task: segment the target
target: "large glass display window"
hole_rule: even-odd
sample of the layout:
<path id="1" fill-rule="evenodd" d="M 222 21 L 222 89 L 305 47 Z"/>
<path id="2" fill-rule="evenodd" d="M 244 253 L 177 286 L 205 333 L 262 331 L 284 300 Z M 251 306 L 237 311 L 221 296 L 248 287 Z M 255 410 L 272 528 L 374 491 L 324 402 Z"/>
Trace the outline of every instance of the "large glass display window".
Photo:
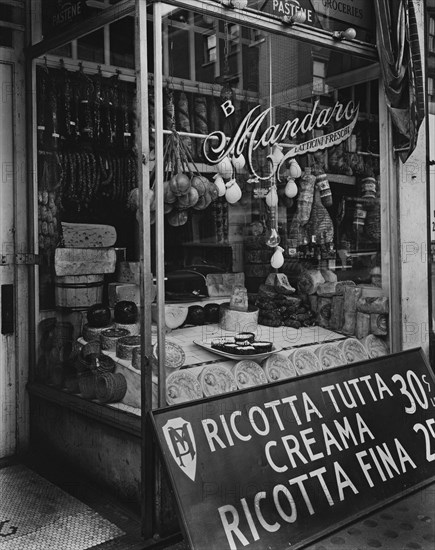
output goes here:
<path id="1" fill-rule="evenodd" d="M 233 20 L 159 3 L 147 13 L 148 89 L 138 98 L 134 20 L 130 15 L 109 23 L 38 60 L 36 72 L 37 93 L 38 239 L 40 260 L 36 380 L 97 403 L 117 403 L 120 408 L 140 415 L 143 373 L 153 401 L 146 406 L 162 406 L 291 377 L 389 352 L 388 276 L 382 263 L 388 241 L 381 231 L 381 204 L 387 188 L 382 180 L 379 136 L 378 69 L 373 57 L 347 54 L 335 39 L 306 42 Z M 141 160 L 151 187 L 140 188 L 137 130 L 149 126 L 149 157 Z M 141 192 L 150 199 L 150 227 L 142 227 Z M 150 236 L 150 266 L 144 266 L 141 248 L 145 233 Z M 148 325 L 153 352 L 144 357 L 142 329 Z M 141 292 L 143 302 L 151 307 L 152 327 L 141 320 Z M 144 297 L 141 284 L 147 277 L 155 279 Z M 139 122 L 135 109 L 142 104 Z"/>
<path id="2" fill-rule="evenodd" d="M 39 253 L 38 282 L 39 322 L 37 332 L 37 361 L 34 379 L 59 390 L 101 403 L 122 403 L 128 390 L 128 376 L 121 371 L 116 359 L 123 358 L 115 343 L 121 336 L 126 338 L 124 350 L 130 361 L 132 349 L 138 346 L 140 319 L 140 268 L 139 225 L 136 213 L 138 202 L 138 157 L 136 145 L 136 78 L 134 70 L 134 17 L 129 16 L 116 21 L 76 40 L 67 47 L 50 52 L 36 62 L 37 223 Z M 126 408 L 140 408 L 140 383 L 137 395 Z"/>
<path id="3" fill-rule="evenodd" d="M 152 189 L 162 188 L 163 237 L 165 314 L 156 331 L 160 341 L 165 341 L 165 352 L 155 353 L 153 383 L 163 406 L 261 384 L 388 353 L 388 273 L 383 273 L 382 258 L 386 243 L 381 230 L 381 198 L 387 187 L 380 177 L 378 69 L 372 62 L 324 45 L 316 45 L 168 6 L 162 7 L 162 88 L 155 89 L 154 105 L 161 103 L 162 140 L 156 177 L 151 178 Z M 181 42 L 186 45 L 180 58 Z"/>

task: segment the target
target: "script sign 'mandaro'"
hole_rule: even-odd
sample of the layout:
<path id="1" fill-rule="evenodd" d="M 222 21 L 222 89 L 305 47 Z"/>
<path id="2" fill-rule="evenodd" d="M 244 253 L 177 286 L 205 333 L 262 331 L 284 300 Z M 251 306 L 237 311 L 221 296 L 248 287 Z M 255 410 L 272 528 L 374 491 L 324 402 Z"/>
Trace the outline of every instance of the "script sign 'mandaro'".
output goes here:
<path id="1" fill-rule="evenodd" d="M 282 124 L 274 124 L 264 127 L 274 107 L 260 111 L 260 106 L 255 107 L 249 111 L 237 128 L 232 138 L 228 141 L 224 132 L 216 131 L 208 135 L 204 141 L 203 152 L 209 164 L 216 164 L 228 156 L 246 154 L 251 173 L 260 179 L 266 180 L 276 173 L 278 174 L 281 169 L 290 158 L 300 155 L 326 149 L 339 144 L 350 138 L 353 130 L 358 119 L 359 105 L 351 101 L 344 105 L 337 101 L 333 107 L 319 108 L 320 102 L 316 99 L 311 110 L 302 117 L 297 117 Z M 312 131 L 324 129 L 332 121 L 343 124 L 342 128 L 327 134 L 321 135 L 290 147 L 278 166 L 272 166 L 272 173 L 262 177 L 256 172 L 253 162 L 253 153 L 260 148 L 272 147 L 281 143 Z M 234 108 L 230 102 L 230 109 Z"/>
<path id="2" fill-rule="evenodd" d="M 435 379 L 420 349 L 401 353 L 304 377 L 155 411 L 151 415 L 156 436 L 177 500 L 186 537 L 192 548 L 197 550 L 282 549 L 297 548 L 422 485 L 435 478 Z"/>

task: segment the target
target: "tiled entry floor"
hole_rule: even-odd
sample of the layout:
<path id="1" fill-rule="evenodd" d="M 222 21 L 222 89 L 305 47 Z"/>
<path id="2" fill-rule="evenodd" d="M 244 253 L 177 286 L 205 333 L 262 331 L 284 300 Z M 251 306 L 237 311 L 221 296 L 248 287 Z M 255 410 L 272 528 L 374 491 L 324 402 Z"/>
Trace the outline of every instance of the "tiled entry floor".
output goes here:
<path id="1" fill-rule="evenodd" d="M 124 532 L 118 527 L 81 502 L 60 489 L 23 465 L 15 465 L 0 469 L 0 550 L 85 550 L 123 536 Z"/>

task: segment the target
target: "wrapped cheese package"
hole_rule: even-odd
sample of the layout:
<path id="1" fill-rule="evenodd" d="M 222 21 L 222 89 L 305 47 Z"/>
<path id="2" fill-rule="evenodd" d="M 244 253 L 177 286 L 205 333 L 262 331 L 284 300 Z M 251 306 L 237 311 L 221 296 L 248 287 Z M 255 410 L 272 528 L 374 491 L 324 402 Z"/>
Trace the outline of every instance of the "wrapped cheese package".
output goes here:
<path id="1" fill-rule="evenodd" d="M 365 347 L 360 341 L 355 338 L 347 338 L 338 344 L 342 352 L 347 364 L 361 361 L 366 360 L 369 358 Z"/>
<path id="2" fill-rule="evenodd" d="M 344 319 L 343 316 L 344 300 L 344 296 L 334 296 L 332 299 L 331 310 L 331 314 L 329 327 L 331 330 L 335 330 L 340 331 L 342 327 Z"/>
<path id="3" fill-rule="evenodd" d="M 317 321 L 319 325 L 324 328 L 329 328 L 330 324 L 331 312 L 332 302 L 332 298 L 328 297 L 319 297 L 318 301 L 317 316 Z"/>
<path id="4" fill-rule="evenodd" d="M 346 286 L 344 290 L 344 323 L 342 329 L 342 333 L 349 335 L 354 335 L 356 327 L 356 305 L 359 298 L 361 294 L 361 289 L 357 287 L 350 286 Z"/>
<path id="5" fill-rule="evenodd" d="M 384 336 L 388 334 L 388 314 L 370 314 L 370 332 L 377 336 Z"/>
<path id="6" fill-rule="evenodd" d="M 258 386 L 267 383 L 267 378 L 261 366 L 256 362 L 249 360 L 242 360 L 235 364 L 233 368 L 233 372 L 236 383 L 239 389 Z"/>
<path id="7" fill-rule="evenodd" d="M 375 358 L 387 355 L 389 354 L 389 348 L 386 342 L 382 339 L 372 334 L 369 334 L 364 338 L 363 343 L 365 347 L 370 358 Z"/>
<path id="8" fill-rule="evenodd" d="M 321 366 L 318 358 L 313 351 L 305 348 L 299 348 L 289 354 L 289 358 L 292 362 L 298 375 L 304 375 L 310 373 L 316 372 L 321 370 Z"/>
<path id="9" fill-rule="evenodd" d="M 326 343 L 316 348 L 315 353 L 319 360 L 322 369 L 326 369 L 335 367 L 346 364 L 346 362 L 342 353 L 338 345 L 331 343 Z"/>
<path id="10" fill-rule="evenodd" d="M 293 378 L 297 376 L 295 368 L 290 358 L 282 354 L 277 353 L 270 356 L 262 362 L 262 366 L 269 382 L 274 382 L 282 379 Z"/>
<path id="11" fill-rule="evenodd" d="M 168 405 L 174 405 L 185 402 L 200 399 L 203 395 L 201 384 L 195 375 L 186 369 L 184 370 L 178 370 L 171 373 L 166 380 L 166 399 Z"/>
<path id="12" fill-rule="evenodd" d="M 370 315 L 357 311 L 356 318 L 355 336 L 359 339 L 366 337 L 370 332 Z"/>
<path id="13" fill-rule="evenodd" d="M 201 372 L 199 379 L 202 390 L 205 396 L 208 397 L 237 390 L 237 384 L 231 371 L 227 366 L 213 364 L 205 367 Z"/>

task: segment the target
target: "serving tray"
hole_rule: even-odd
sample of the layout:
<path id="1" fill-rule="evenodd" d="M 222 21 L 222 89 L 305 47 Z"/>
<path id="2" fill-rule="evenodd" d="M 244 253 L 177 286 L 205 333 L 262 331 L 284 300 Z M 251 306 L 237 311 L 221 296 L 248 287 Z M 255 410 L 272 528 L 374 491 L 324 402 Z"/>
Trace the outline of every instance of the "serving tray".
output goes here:
<path id="1" fill-rule="evenodd" d="M 268 352 L 247 355 L 237 354 L 233 354 L 222 351 L 211 347 L 210 343 L 194 341 L 193 343 L 204 349 L 208 351 L 226 358 L 235 360 L 239 361 L 244 360 L 253 360 L 255 361 L 262 360 L 277 352 L 281 351 L 282 348 L 277 347 L 272 344 L 272 350 Z"/>

